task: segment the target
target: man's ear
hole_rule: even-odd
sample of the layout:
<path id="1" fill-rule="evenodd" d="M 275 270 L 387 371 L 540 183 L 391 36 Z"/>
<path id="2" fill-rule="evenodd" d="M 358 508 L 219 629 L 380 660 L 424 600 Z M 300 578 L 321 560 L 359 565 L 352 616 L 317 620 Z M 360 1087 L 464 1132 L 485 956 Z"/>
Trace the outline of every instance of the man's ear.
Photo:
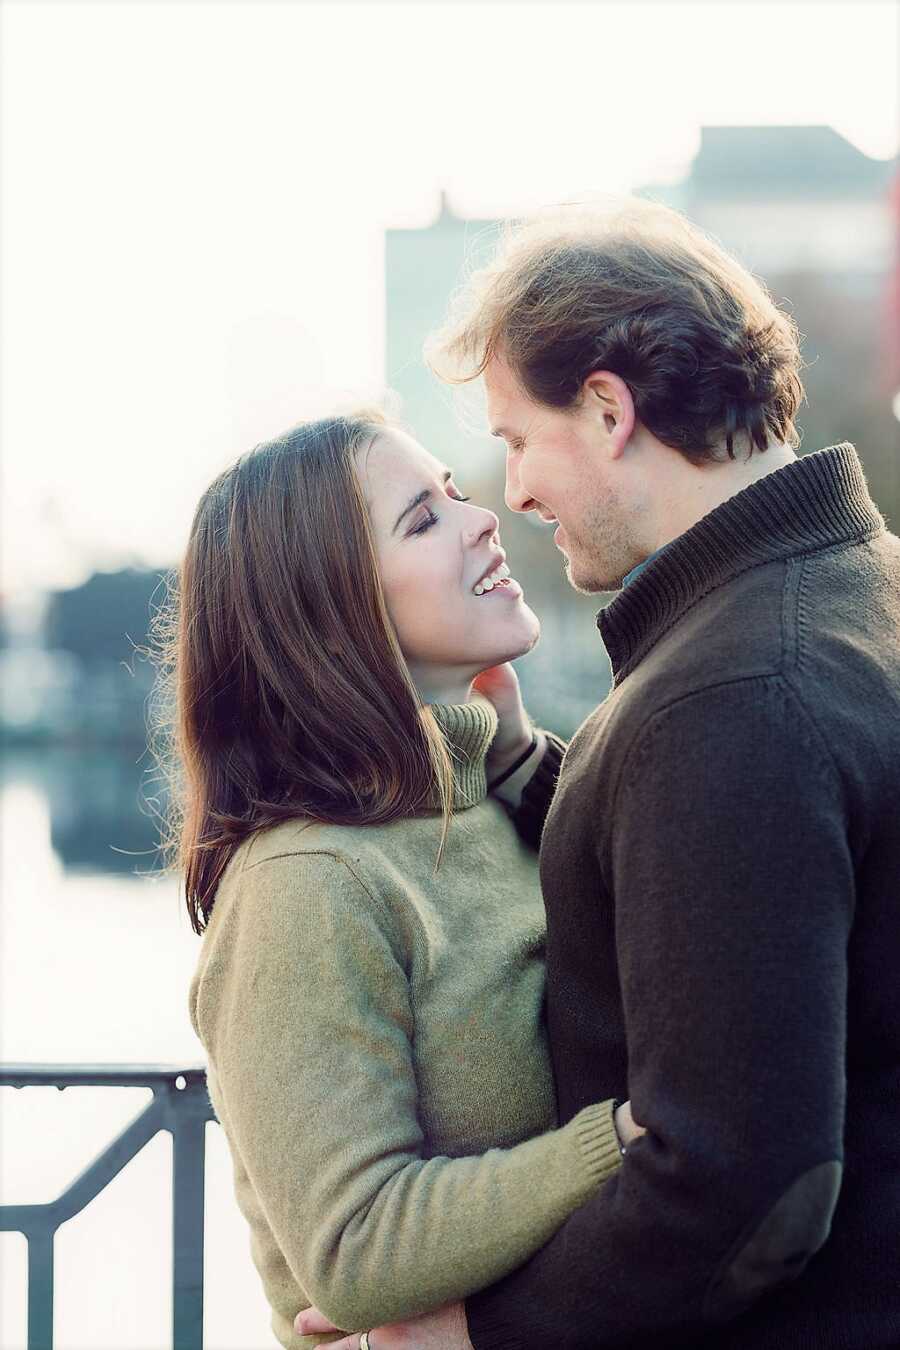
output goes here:
<path id="1" fill-rule="evenodd" d="M 629 388 L 621 377 L 611 371 L 599 370 L 590 373 L 584 381 L 583 390 L 583 408 L 588 414 L 593 413 L 602 418 L 604 427 L 609 439 L 608 444 L 613 458 L 621 457 L 634 430 L 636 418 L 633 399 Z"/>

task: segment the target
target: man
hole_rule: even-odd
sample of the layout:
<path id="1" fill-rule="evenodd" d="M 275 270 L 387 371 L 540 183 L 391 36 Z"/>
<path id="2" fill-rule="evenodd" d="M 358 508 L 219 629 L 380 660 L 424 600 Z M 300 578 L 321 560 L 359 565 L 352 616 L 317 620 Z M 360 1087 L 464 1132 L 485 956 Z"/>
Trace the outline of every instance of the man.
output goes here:
<path id="1" fill-rule="evenodd" d="M 572 739 L 542 836 L 541 871 L 548 916 L 548 1018 L 562 1121 L 603 1096 L 629 1097 L 646 1134 L 629 1148 L 622 1167 L 528 1264 L 485 1292 L 408 1325 L 369 1332 L 370 1350 L 518 1350 L 545 1343 L 571 1350 L 716 1346 L 734 1350 L 888 1350 L 900 1341 L 900 548 L 871 502 L 855 450 L 846 443 L 797 459 L 794 417 L 802 395 L 796 329 L 740 265 L 674 212 L 634 201 L 615 213 L 566 213 L 512 233 L 439 342 L 432 362 L 458 380 L 483 374 L 492 429 L 507 441 L 507 505 L 558 522 L 555 539 L 577 590 L 618 592 L 597 620 L 614 669 L 613 691 Z"/>

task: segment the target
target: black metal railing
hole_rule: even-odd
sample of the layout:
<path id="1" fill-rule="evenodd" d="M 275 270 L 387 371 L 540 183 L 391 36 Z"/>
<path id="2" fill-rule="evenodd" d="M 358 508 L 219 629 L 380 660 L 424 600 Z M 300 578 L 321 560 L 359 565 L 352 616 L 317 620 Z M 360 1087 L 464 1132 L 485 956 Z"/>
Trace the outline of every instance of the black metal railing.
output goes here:
<path id="1" fill-rule="evenodd" d="M 171 1132 L 173 1145 L 173 1350 L 203 1350 L 203 1285 L 205 1126 L 214 1117 L 206 1092 L 205 1068 L 137 1065 L 49 1065 L 9 1064 L 0 1066 L 0 1087 L 53 1086 L 61 1090 L 71 1086 L 146 1087 L 152 1091 L 152 1099 L 56 1200 L 48 1203 L 0 1205 L 0 1231 L 20 1231 L 26 1238 L 28 1250 L 28 1350 L 53 1350 L 54 1241 L 57 1228 L 85 1208 L 161 1129 Z"/>

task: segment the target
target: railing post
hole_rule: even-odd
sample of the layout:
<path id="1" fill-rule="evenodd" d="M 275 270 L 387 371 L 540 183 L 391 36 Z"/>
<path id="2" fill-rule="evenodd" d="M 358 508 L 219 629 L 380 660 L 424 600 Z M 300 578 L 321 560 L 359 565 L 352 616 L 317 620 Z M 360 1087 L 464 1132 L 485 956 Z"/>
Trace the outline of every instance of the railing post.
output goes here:
<path id="1" fill-rule="evenodd" d="M 203 1339 L 204 1214 L 205 1178 L 205 1128 L 209 1113 L 205 1084 L 188 1083 L 180 1093 L 182 1110 L 172 1113 L 173 1164 L 173 1350 L 202 1350 Z M 183 1100 L 189 1095 L 196 1100 L 197 1111 L 191 1109 L 196 1103 Z"/>
<path id="2" fill-rule="evenodd" d="M 28 1350 L 53 1350 L 53 1334 L 54 1230 L 50 1228 L 43 1231 L 33 1231 L 26 1234 L 28 1250 Z"/>
<path id="3" fill-rule="evenodd" d="M 204 1205 L 205 1122 L 215 1119 L 207 1092 L 205 1071 L 201 1066 L 119 1065 L 62 1065 L 0 1064 L 0 1086 L 19 1088 L 30 1086 L 137 1086 L 151 1088 L 154 1099 L 51 1204 L 0 1204 L 0 1232 L 21 1231 L 28 1243 L 28 1350 L 53 1350 L 54 1239 L 57 1228 L 83 1210 L 162 1128 L 172 1132 L 173 1146 L 173 1350 L 203 1350 Z"/>

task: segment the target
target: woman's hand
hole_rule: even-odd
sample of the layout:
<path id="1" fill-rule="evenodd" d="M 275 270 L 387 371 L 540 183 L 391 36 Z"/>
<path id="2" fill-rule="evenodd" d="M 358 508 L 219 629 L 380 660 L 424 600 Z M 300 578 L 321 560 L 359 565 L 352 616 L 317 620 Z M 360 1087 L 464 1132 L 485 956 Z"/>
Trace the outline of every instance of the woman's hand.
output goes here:
<path id="1" fill-rule="evenodd" d="M 627 1147 L 646 1132 L 645 1128 L 637 1123 L 633 1118 L 630 1099 L 621 1104 L 615 1111 L 615 1128 L 622 1146 Z"/>
<path id="2" fill-rule="evenodd" d="M 532 742 L 534 733 L 523 704 L 518 677 L 511 663 L 504 663 L 482 672 L 474 681 L 473 688 L 492 703 L 498 713 L 498 729 L 486 760 L 486 768 L 489 781 L 500 776 L 527 751 Z"/>
<path id="3" fill-rule="evenodd" d="M 468 1334 L 464 1306 L 460 1301 L 405 1323 L 397 1323 L 369 1332 L 371 1350 L 473 1350 Z M 294 1329 L 298 1335 L 330 1334 L 339 1330 L 317 1308 L 309 1308 L 300 1313 L 295 1320 Z M 358 1350 L 361 1333 L 352 1333 L 342 1340 L 318 1347 L 317 1350 Z"/>

